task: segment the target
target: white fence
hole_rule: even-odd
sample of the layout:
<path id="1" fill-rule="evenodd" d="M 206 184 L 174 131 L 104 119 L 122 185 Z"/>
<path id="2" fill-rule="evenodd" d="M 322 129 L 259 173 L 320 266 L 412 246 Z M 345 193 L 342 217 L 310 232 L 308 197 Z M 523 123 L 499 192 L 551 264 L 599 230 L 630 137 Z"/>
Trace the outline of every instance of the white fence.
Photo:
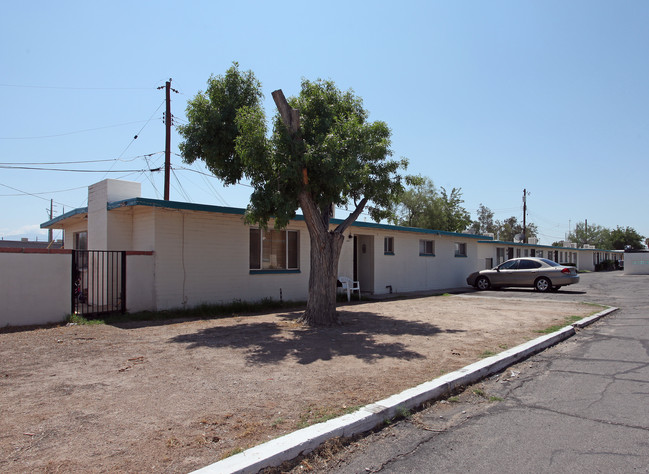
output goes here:
<path id="1" fill-rule="evenodd" d="M 72 256 L 70 250 L 18 249 L 0 249 L 0 327 L 38 325 L 63 322 L 71 312 L 72 288 L 71 276 L 72 270 Z M 127 262 L 126 309 L 131 312 L 154 309 L 153 286 L 153 252 L 127 252 Z"/>
<path id="2" fill-rule="evenodd" d="M 37 325 L 64 321 L 70 312 L 71 300 L 71 256 L 68 250 L 2 249 L 0 253 L 0 327 L 11 326 Z"/>

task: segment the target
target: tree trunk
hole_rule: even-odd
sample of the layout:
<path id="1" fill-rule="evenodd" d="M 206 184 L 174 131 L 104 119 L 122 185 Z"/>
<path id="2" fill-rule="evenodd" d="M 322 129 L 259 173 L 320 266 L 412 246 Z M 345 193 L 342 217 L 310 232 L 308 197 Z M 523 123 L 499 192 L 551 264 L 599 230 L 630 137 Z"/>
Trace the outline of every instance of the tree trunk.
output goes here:
<path id="1" fill-rule="evenodd" d="M 338 323 L 336 308 L 337 274 L 339 257 L 344 240 L 344 236 L 339 233 L 319 230 L 310 234 L 311 247 L 310 252 L 310 265 L 309 290 L 306 310 L 302 318 L 302 322 L 310 326 L 330 326 Z"/>

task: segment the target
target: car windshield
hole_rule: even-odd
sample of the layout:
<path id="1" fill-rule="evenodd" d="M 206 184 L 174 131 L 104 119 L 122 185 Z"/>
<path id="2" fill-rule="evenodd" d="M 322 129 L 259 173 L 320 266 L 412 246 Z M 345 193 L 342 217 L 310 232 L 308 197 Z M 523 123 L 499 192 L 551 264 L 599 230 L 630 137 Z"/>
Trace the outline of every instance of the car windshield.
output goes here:
<path id="1" fill-rule="evenodd" d="M 561 265 L 551 260 L 543 258 L 540 259 L 540 260 L 549 265 L 553 267 L 561 266 Z"/>

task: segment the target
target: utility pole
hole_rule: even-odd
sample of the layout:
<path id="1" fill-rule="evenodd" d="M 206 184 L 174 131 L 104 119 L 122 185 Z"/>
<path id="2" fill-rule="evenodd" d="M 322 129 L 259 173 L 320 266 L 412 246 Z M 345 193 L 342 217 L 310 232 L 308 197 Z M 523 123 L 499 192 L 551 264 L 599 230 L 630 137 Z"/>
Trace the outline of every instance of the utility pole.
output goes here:
<path id="1" fill-rule="evenodd" d="M 527 243 L 526 221 L 526 209 L 527 211 L 526 203 L 526 199 L 527 193 L 526 189 L 524 189 L 523 194 L 523 243 Z"/>
<path id="2" fill-rule="evenodd" d="M 164 200 L 169 200 L 170 169 L 171 138 L 171 131 L 172 119 L 170 94 L 171 90 L 178 94 L 178 91 L 170 87 L 172 79 L 170 78 L 165 84 L 166 109 L 165 114 L 165 127 L 166 131 L 165 138 L 165 166 L 164 189 Z M 162 86 L 157 88 L 162 90 Z"/>
<path id="3" fill-rule="evenodd" d="M 53 216 L 53 199 L 51 199 L 49 213 L 49 217 L 50 221 L 52 220 Z M 50 228 L 48 231 L 48 242 L 51 243 L 52 243 L 53 237 L 53 230 Z"/>

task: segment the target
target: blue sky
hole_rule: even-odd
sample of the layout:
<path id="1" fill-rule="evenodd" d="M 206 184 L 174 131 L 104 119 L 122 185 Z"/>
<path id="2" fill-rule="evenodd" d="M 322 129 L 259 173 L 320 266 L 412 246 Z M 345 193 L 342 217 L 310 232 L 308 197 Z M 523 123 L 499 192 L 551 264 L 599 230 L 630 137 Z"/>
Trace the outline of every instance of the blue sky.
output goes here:
<path id="1" fill-rule="evenodd" d="M 410 159 L 409 173 L 430 177 L 437 187 L 462 188 L 465 208 L 475 217 L 480 202 L 493 210 L 497 219 L 522 218 L 522 189 L 528 189 L 528 219 L 539 227 L 541 244 L 551 244 L 583 220 L 606 227 L 629 226 L 649 237 L 649 215 L 642 210 L 649 197 L 646 181 L 649 140 L 649 1 L 406 1 L 397 2 L 374 1 L 279 2 L 143 2 L 4 2 L 0 27 L 0 238 L 47 237 L 38 226 L 47 219 L 51 199 L 55 200 L 54 214 L 86 205 L 87 186 L 107 177 L 141 181 L 144 197 L 161 198 L 164 174 L 147 170 L 159 167 L 164 159 L 163 91 L 156 89 L 173 77 L 172 111 L 177 123 L 184 123 L 186 102 L 203 89 L 210 74 L 222 74 L 234 60 L 244 69 L 252 69 L 263 84 L 267 115 L 275 114 L 270 92 L 281 88 L 287 96 L 298 94 L 301 79 L 333 79 L 341 89 L 352 88 L 363 100 L 372 120 L 384 120 L 392 130 L 394 156 Z M 218 180 L 200 174 L 201 166 L 188 167 L 174 154 L 171 199 L 244 208 L 251 190 L 243 184 L 225 188 Z M 17 166 L 94 171 L 84 172 L 21 169 Z M 173 153 L 178 153 L 179 135 L 172 135 Z"/>

